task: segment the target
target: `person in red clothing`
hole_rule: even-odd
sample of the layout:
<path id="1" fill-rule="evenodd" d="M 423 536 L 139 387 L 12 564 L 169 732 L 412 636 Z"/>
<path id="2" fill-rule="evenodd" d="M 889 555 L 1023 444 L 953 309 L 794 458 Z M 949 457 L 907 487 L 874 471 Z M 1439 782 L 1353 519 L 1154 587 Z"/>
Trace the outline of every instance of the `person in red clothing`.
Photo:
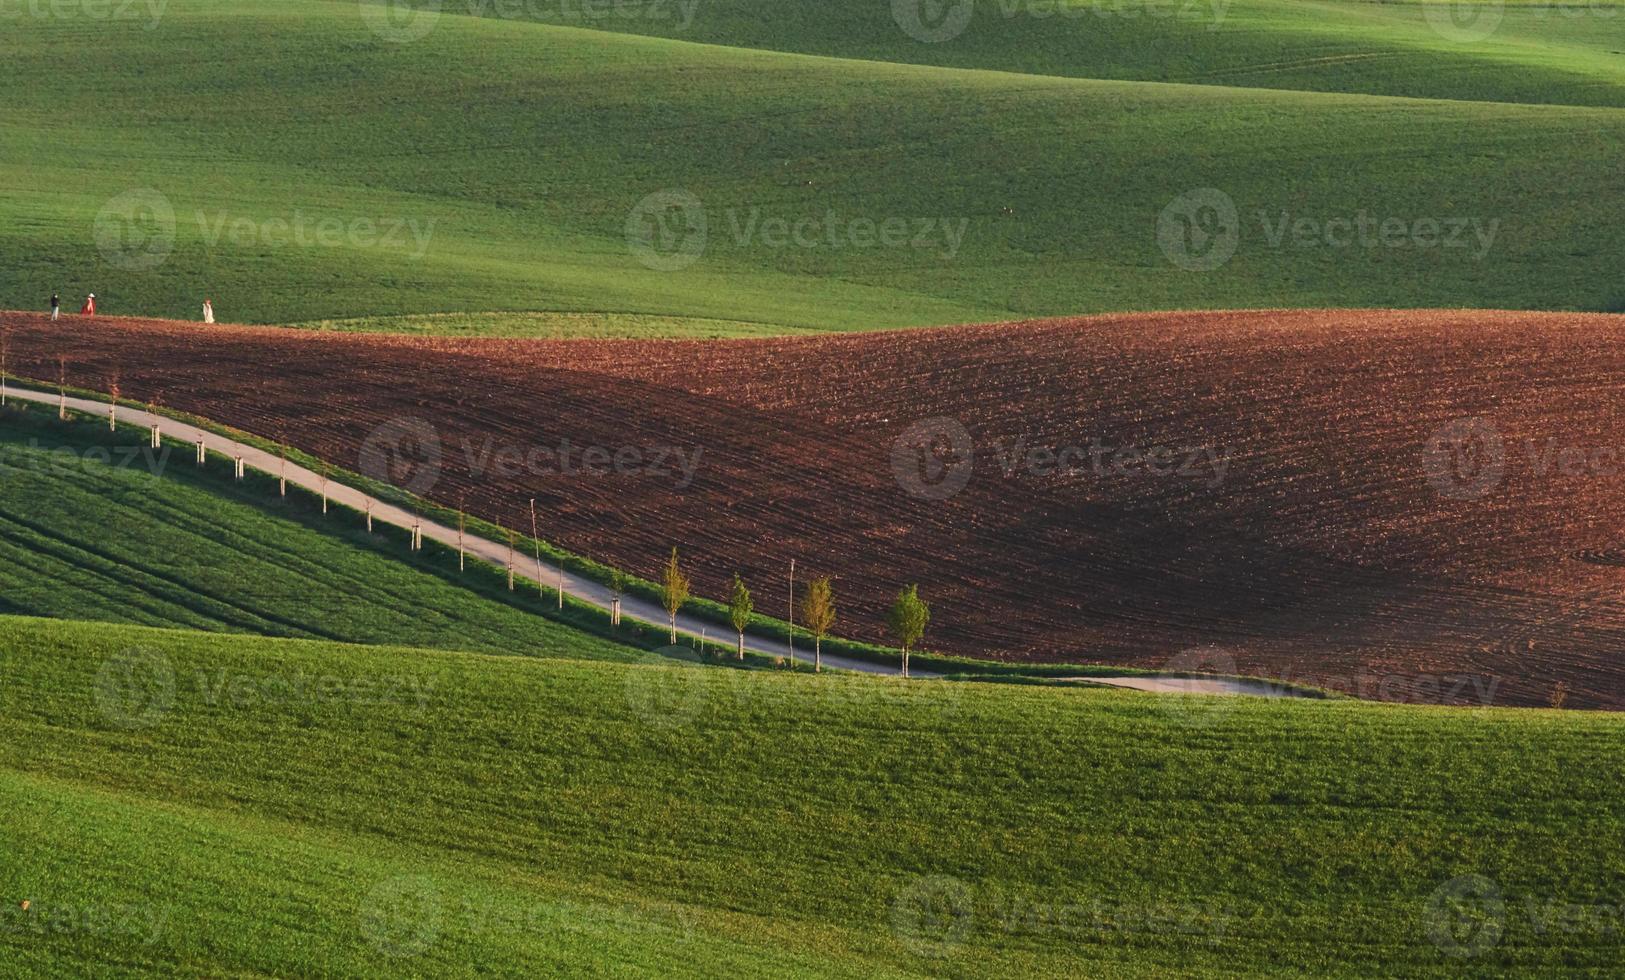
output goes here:
<path id="1" fill-rule="evenodd" d="M 90 293 L 81 311 L 81 316 L 94 316 L 96 312 L 95 303 L 95 293 Z"/>

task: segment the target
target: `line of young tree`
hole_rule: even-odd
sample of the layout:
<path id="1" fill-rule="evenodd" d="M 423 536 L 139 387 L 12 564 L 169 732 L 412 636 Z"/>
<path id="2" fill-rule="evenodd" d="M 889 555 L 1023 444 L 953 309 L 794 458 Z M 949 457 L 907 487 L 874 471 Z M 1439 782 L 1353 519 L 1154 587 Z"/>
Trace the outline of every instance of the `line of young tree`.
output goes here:
<path id="1" fill-rule="evenodd" d="M 833 629 L 838 619 L 835 594 L 830 577 L 815 577 L 807 586 L 797 603 L 792 596 L 792 606 L 800 616 L 799 626 L 814 638 L 814 672 L 822 670 L 821 642 Z M 919 595 L 917 585 L 910 585 L 899 592 L 888 612 L 886 624 L 901 649 L 902 677 L 909 677 L 909 655 L 922 640 L 930 618 L 930 608 Z M 674 546 L 660 576 L 661 601 L 668 616 L 671 644 L 677 643 L 677 615 L 691 597 L 692 580 L 682 569 L 678 550 Z M 735 572 L 727 604 L 730 624 L 736 632 L 736 657 L 742 661 L 745 656 L 745 635 L 755 615 L 753 596 L 741 575 Z"/>

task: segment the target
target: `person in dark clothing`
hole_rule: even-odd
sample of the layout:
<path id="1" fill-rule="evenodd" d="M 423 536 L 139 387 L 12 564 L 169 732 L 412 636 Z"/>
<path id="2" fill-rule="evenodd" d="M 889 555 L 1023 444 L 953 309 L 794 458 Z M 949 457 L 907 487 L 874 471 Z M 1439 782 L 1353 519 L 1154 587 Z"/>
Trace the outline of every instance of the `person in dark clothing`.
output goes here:
<path id="1" fill-rule="evenodd" d="M 53 322 L 58 319 L 60 308 L 60 296 L 54 292 L 51 298 L 51 318 Z"/>

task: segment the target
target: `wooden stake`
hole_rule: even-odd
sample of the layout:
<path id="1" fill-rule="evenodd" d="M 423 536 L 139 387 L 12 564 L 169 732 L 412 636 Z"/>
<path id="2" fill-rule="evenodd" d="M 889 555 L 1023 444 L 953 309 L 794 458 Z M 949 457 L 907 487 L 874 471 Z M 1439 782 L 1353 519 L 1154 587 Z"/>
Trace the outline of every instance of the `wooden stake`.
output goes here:
<path id="1" fill-rule="evenodd" d="M 368 534 L 373 533 L 372 501 L 369 497 L 364 503 L 366 529 Z"/>
<path id="2" fill-rule="evenodd" d="M 245 463 L 242 455 L 235 457 L 235 478 L 239 481 L 243 480 L 245 476 Z"/>
<path id="3" fill-rule="evenodd" d="M 507 566 L 507 583 L 509 591 L 514 591 L 514 568 L 515 534 L 511 530 L 507 532 L 508 549 Z"/>
<path id="4" fill-rule="evenodd" d="M 530 511 L 533 534 L 533 542 L 535 550 L 536 572 L 539 596 L 545 595 L 545 588 L 543 581 L 542 565 L 540 560 L 539 539 L 537 532 L 537 523 L 535 503 L 535 498 L 530 498 Z"/>
<path id="5" fill-rule="evenodd" d="M 466 571 L 465 548 L 465 541 L 466 519 L 464 512 L 460 510 L 458 517 L 458 536 L 459 570 L 461 572 Z"/>
<path id="6" fill-rule="evenodd" d="M 151 448 L 156 449 L 161 448 L 161 434 L 160 425 L 156 422 L 150 427 L 151 443 Z"/>
<path id="7" fill-rule="evenodd" d="M 205 440 L 200 436 L 196 442 L 196 460 L 197 466 L 201 467 L 205 465 L 206 459 Z"/>

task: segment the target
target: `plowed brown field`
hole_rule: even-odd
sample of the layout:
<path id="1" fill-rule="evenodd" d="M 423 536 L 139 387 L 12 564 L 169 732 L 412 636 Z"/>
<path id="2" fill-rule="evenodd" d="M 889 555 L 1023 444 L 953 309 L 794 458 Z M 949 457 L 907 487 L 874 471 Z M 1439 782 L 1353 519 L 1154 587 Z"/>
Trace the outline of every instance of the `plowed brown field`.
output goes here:
<path id="1" fill-rule="evenodd" d="M 548 539 L 651 577 L 671 545 L 682 547 L 700 592 L 718 598 L 736 568 L 755 585 L 760 610 L 783 615 L 785 565 L 837 575 L 843 634 L 879 641 L 883 606 L 901 583 L 919 581 L 934 611 L 928 646 L 988 658 L 1219 668 L 1330 686 L 1373 698 L 1457 703 L 1545 704 L 1561 682 L 1573 707 L 1625 707 L 1625 316 L 1481 312 L 1294 311 L 1115 316 L 925 331 L 736 342 L 441 341 L 102 319 L 87 321 L 5 313 L 14 373 L 52 380 L 64 355 L 71 384 L 104 390 L 116 374 L 124 395 L 209 417 L 358 469 L 363 442 L 389 419 L 430 422 L 441 444 L 441 469 L 427 496 L 513 527 L 527 528 L 526 499 L 537 497 Z M 523 463 L 532 447 L 558 450 L 567 439 L 578 465 L 675 449 L 702 455 L 692 483 L 645 466 L 565 475 Z M 519 472 L 499 473 L 492 451 L 515 447 Z"/>

